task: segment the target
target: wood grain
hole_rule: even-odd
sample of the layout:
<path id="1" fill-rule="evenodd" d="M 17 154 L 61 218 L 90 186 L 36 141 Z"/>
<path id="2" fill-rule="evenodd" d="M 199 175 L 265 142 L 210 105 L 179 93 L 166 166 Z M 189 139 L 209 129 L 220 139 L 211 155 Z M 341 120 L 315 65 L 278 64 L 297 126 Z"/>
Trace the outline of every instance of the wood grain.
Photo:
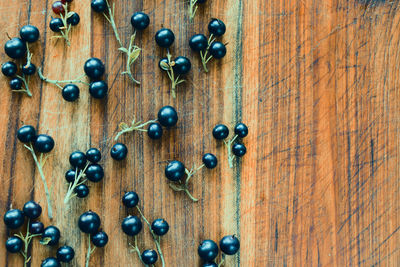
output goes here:
<path id="1" fill-rule="evenodd" d="M 182 0 L 116 1 L 116 20 L 122 41 L 126 44 L 132 31 L 129 19 L 133 12 L 142 10 L 150 15 L 150 27 L 138 35 L 136 42 L 144 50 L 134 67 L 134 74 L 142 83 L 136 87 L 122 73 L 126 61 L 116 50 L 118 46 L 110 26 L 102 16 L 91 11 L 89 1 L 74 1 L 71 9 L 79 13 L 82 22 L 72 31 L 71 48 L 52 40 L 48 26 L 52 1 L 0 1 L 1 41 L 5 43 L 8 35 L 17 37 L 20 27 L 30 22 L 41 30 L 40 42 L 32 46 L 33 60 L 50 78 L 67 79 L 82 75 L 84 61 L 91 56 L 100 57 L 106 64 L 106 76 L 110 89 L 107 99 L 97 101 L 89 96 L 87 88 L 82 86 L 79 102 L 66 103 L 57 87 L 42 82 L 36 77 L 31 80 L 32 98 L 10 93 L 5 76 L 1 78 L 0 104 L 0 214 L 12 207 L 20 207 L 29 200 L 39 201 L 46 212 L 45 198 L 39 175 L 28 152 L 15 138 L 17 129 L 23 124 L 31 124 L 55 138 L 56 145 L 44 169 L 52 189 L 55 217 L 52 223 L 62 230 L 61 244 L 73 245 L 77 254 L 71 266 L 84 266 L 87 238 L 76 226 L 78 215 L 91 208 L 102 217 L 102 227 L 110 236 L 109 244 L 92 255 L 91 266 L 140 266 L 137 256 L 129 251 L 128 239 L 120 229 L 121 220 L 131 212 L 122 207 L 120 200 L 124 190 L 135 190 L 139 194 L 143 211 L 150 220 L 162 217 L 170 223 L 171 231 L 161 240 L 167 266 L 201 266 L 196 247 L 202 239 L 209 238 L 217 241 L 224 235 L 237 234 L 241 241 L 240 255 L 228 258 L 226 266 L 398 266 L 400 261 L 399 170 L 400 162 L 399 134 L 400 100 L 399 92 L 400 38 L 399 29 L 400 17 L 398 1 L 293 0 L 279 1 L 212 0 L 201 6 L 192 24 L 187 15 L 188 2 Z M 67 189 L 63 176 L 69 167 L 68 156 L 74 150 L 85 150 L 92 146 L 102 149 L 105 180 L 91 185 L 88 199 L 73 201 L 68 208 L 61 203 Z M 154 119 L 159 108 L 168 104 L 179 110 L 178 126 L 166 132 L 161 141 L 153 141 L 139 132 L 121 138 L 128 147 L 130 156 L 123 162 L 115 162 L 108 156 L 119 122 L 132 120 L 134 116 L 143 120 Z M 158 69 L 158 60 L 166 53 L 155 45 L 154 33 L 163 26 L 172 29 L 177 35 L 171 53 L 191 58 L 193 68 L 184 85 L 178 87 L 178 99 L 171 98 L 167 76 Z M 207 23 L 212 16 L 222 19 L 228 27 L 222 41 L 228 42 L 228 54 L 223 60 L 210 62 L 208 75 L 203 72 L 198 57 L 188 48 L 188 40 L 193 33 L 207 33 Z M 215 170 L 203 170 L 193 179 L 191 191 L 202 200 L 194 205 L 184 194 L 172 192 L 162 172 L 167 160 L 178 159 L 187 165 L 200 164 L 202 154 L 207 152 L 217 154 L 220 164 Z M 249 136 L 244 139 L 248 152 L 232 169 L 228 168 L 226 150 L 211 137 L 214 124 L 224 123 L 232 127 L 239 120 L 249 125 Z M 13 233 L 0 224 L 0 266 L 22 266 L 22 257 L 6 253 L 3 241 Z M 55 255 L 56 248 L 42 247 L 36 240 L 31 248 L 32 266 L 39 266 L 44 258 Z M 151 237 L 147 231 L 139 236 L 140 249 L 155 248 Z M 46 225 L 51 224 L 44 212 L 41 219 Z M 1 52 L 1 63 L 9 59 Z"/>

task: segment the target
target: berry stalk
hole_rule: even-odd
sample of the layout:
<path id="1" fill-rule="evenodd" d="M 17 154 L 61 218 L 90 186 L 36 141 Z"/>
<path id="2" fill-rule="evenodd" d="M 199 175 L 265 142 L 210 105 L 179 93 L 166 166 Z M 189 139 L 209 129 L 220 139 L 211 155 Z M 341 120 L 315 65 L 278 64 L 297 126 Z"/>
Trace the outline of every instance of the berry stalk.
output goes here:
<path id="1" fill-rule="evenodd" d="M 90 235 L 89 233 L 88 240 L 88 248 L 86 256 L 85 267 L 89 267 L 90 258 L 94 251 L 95 251 L 96 247 L 95 246 L 92 250 L 91 247 L 91 240 Z"/>
<path id="2" fill-rule="evenodd" d="M 119 127 L 120 131 L 119 131 L 114 139 L 116 141 L 118 140 L 120 136 L 124 134 L 129 132 L 138 131 L 147 132 L 147 130 L 142 128 L 149 124 L 156 122 L 158 120 L 151 120 L 144 123 L 140 122 L 142 121 L 135 122 L 135 118 L 134 118 L 131 124 L 131 126 L 128 126 L 128 124 L 123 122 L 119 124 Z"/>
<path id="3" fill-rule="evenodd" d="M 184 184 L 181 183 L 177 185 L 170 183 L 169 185 L 173 190 L 178 192 L 180 191 L 184 191 L 189 197 L 193 202 L 197 202 L 199 200 L 196 198 L 189 192 L 188 187 L 190 179 L 194 176 L 193 175 L 205 166 L 204 164 L 203 164 L 198 167 L 199 168 L 194 167 L 190 170 L 189 170 L 185 168 L 186 177 L 185 182 Z"/>
<path id="4" fill-rule="evenodd" d="M 235 157 L 232 152 L 232 145 L 234 141 L 238 138 L 238 135 L 235 135 L 235 136 L 228 141 L 228 142 L 224 140 L 224 144 L 226 145 L 228 152 L 228 159 L 229 167 L 232 168 L 233 168 L 233 160 Z"/>
<path id="5" fill-rule="evenodd" d="M 87 163 L 83 170 L 81 170 L 79 171 L 79 175 L 77 175 L 78 173 L 78 168 L 76 168 L 75 174 L 75 178 L 73 183 L 71 184 L 70 182 L 67 193 L 64 199 L 64 204 L 67 204 L 72 198 L 76 196 L 75 190 L 77 186 L 81 185 L 82 184 L 86 181 L 86 179 L 82 179 L 83 178 L 85 177 L 85 172 L 87 168 L 89 165 L 89 163 Z M 81 182 L 81 178 L 82 180 Z"/>
<path id="6" fill-rule="evenodd" d="M 189 15 L 190 21 L 193 21 L 194 18 L 197 10 L 198 8 L 199 7 L 195 4 L 197 4 L 197 0 L 190 0 L 189 11 Z"/>
<path id="7" fill-rule="evenodd" d="M 39 67 L 37 71 L 40 79 L 48 83 L 54 84 L 55 85 L 61 89 L 63 89 L 64 88 L 60 85 L 62 84 L 77 83 L 84 84 L 89 86 L 89 84 L 81 80 L 81 79 L 85 77 L 86 75 L 84 74 L 75 79 L 65 80 L 56 80 L 50 79 L 44 76 L 40 68 Z"/>
<path id="8" fill-rule="evenodd" d="M 13 234 L 16 236 L 21 239 L 24 243 L 24 251 L 20 251 L 21 254 L 24 258 L 24 267 L 26 267 L 29 262 L 31 258 L 31 256 L 28 257 L 28 251 L 30 243 L 33 237 L 40 236 L 40 234 L 30 234 L 29 227 L 29 221 L 28 219 L 27 227 L 27 231 L 25 237 L 21 232 L 18 234 Z"/>
<path id="9" fill-rule="evenodd" d="M 174 99 L 175 97 L 176 99 L 176 86 L 179 84 L 184 82 L 186 80 L 181 80 L 179 75 L 175 78 L 173 67 L 175 64 L 176 63 L 172 60 L 172 56 L 168 50 L 167 52 L 167 57 L 168 63 L 162 62 L 165 63 L 161 65 L 164 71 L 165 70 L 167 72 L 168 76 L 171 81 L 171 93 Z"/>
<path id="10" fill-rule="evenodd" d="M 71 30 L 71 24 L 68 25 L 67 20 L 70 17 L 75 13 L 73 12 L 68 12 L 68 3 L 66 3 L 63 7 L 66 13 L 65 17 L 61 12 L 60 15 L 61 19 L 63 23 L 63 25 L 60 29 L 61 37 L 60 35 L 52 36 L 52 38 L 63 38 L 69 47 L 70 46 L 69 35 L 69 34 Z"/>
<path id="11" fill-rule="evenodd" d="M 222 253 L 221 260 L 218 265 L 218 267 L 222 266 L 224 263 L 225 259 L 225 255 L 226 254 Z"/>
<path id="12" fill-rule="evenodd" d="M 215 41 L 215 38 L 213 38 L 213 34 L 211 34 L 208 40 L 208 44 L 206 50 L 204 51 L 204 55 L 202 51 L 200 51 L 200 55 L 202 62 L 203 67 L 206 73 L 207 72 L 208 72 L 207 64 L 212 58 L 212 56 L 207 57 L 208 52 L 211 44 Z"/>
<path id="13" fill-rule="evenodd" d="M 27 94 L 30 98 L 32 95 L 32 94 L 29 88 L 29 75 L 26 79 L 24 74 L 21 75 L 23 76 L 17 75 L 15 76 L 21 79 L 24 85 L 24 89 L 16 90 L 11 90 L 14 92 L 18 92 Z M 26 65 L 28 66 L 32 63 L 31 62 L 32 55 L 29 49 L 29 44 L 30 43 L 26 42 L 27 54 L 27 61 Z"/>

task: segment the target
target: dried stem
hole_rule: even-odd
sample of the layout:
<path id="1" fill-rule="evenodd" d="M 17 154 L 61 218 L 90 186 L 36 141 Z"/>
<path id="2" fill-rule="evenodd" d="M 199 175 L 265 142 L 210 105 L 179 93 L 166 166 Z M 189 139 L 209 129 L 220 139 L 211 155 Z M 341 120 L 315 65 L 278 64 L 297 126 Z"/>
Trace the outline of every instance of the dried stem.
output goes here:
<path id="1" fill-rule="evenodd" d="M 119 131 L 114 139 L 117 141 L 121 135 L 125 134 L 126 133 L 136 131 L 147 132 L 147 130 L 142 128 L 148 125 L 149 124 L 154 123 L 158 120 L 151 120 L 144 123 L 140 122 L 142 121 L 135 122 L 135 118 L 134 118 L 131 124 L 131 126 L 128 126 L 128 124 L 123 122 L 121 123 L 120 123 L 119 127 L 120 131 Z"/>
<path id="2" fill-rule="evenodd" d="M 224 139 L 224 143 L 227 148 L 228 152 L 228 159 L 229 167 L 232 168 L 233 168 L 233 160 L 235 157 L 236 156 L 232 154 L 232 145 L 234 141 L 238 138 L 238 135 L 236 135 L 228 141 L 225 141 Z"/>

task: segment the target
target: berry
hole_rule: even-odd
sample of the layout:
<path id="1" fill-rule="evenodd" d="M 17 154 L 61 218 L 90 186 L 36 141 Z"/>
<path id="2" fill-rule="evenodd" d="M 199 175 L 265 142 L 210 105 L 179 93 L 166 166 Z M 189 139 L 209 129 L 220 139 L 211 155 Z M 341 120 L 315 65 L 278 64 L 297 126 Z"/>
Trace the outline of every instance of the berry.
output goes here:
<path id="1" fill-rule="evenodd" d="M 103 75 L 105 71 L 105 67 L 103 63 L 100 59 L 94 57 L 87 60 L 84 65 L 84 71 L 89 78 L 94 79 L 98 79 Z"/>
<path id="2" fill-rule="evenodd" d="M 4 46 L 5 52 L 8 56 L 14 59 L 18 59 L 23 57 L 25 54 L 27 50 L 26 44 L 19 38 L 12 38 L 12 39 L 7 41 Z"/>
<path id="3" fill-rule="evenodd" d="M 60 14 L 65 12 L 65 10 L 61 1 L 55 1 L 52 5 L 52 9 L 55 14 Z"/>
<path id="4" fill-rule="evenodd" d="M 232 255 L 236 254 L 240 247 L 240 243 L 237 237 L 233 235 L 228 235 L 230 236 L 224 236 L 220 241 L 220 248 L 222 252 L 228 255 Z"/>
<path id="5" fill-rule="evenodd" d="M 161 47 L 166 48 L 170 47 L 173 43 L 175 39 L 174 33 L 169 29 L 165 28 L 163 28 L 156 32 L 155 39 L 156 43 Z"/>
<path id="6" fill-rule="evenodd" d="M 107 83 L 105 81 L 99 80 L 101 81 L 95 81 L 90 83 L 89 88 L 89 92 L 91 96 L 97 99 L 101 99 L 105 97 L 107 95 L 108 87 Z"/>
<path id="7" fill-rule="evenodd" d="M 13 62 L 9 61 L 2 64 L 2 71 L 3 75 L 10 77 L 12 77 L 16 74 L 17 70 L 18 69 L 16 64 Z"/>
<path id="8" fill-rule="evenodd" d="M 39 217 L 41 215 L 42 211 L 42 207 L 37 203 L 33 201 L 29 201 L 24 204 L 23 211 L 24 215 L 30 219 L 35 219 Z"/>
<path id="9" fill-rule="evenodd" d="M 206 36 L 202 34 L 196 34 L 191 37 L 189 41 L 189 45 L 193 51 L 204 51 L 208 46 L 208 41 Z"/>
<path id="10" fill-rule="evenodd" d="M 41 135 L 37 135 L 34 142 L 34 148 L 39 152 L 43 153 L 47 153 L 51 151 L 54 147 L 55 144 L 53 139 L 51 136 L 43 134 L 39 134 Z"/>
<path id="11" fill-rule="evenodd" d="M 229 133 L 229 131 L 228 127 L 222 124 L 219 124 L 215 126 L 212 132 L 213 135 L 215 139 L 220 140 L 222 140 L 228 137 Z"/>
<path id="12" fill-rule="evenodd" d="M 102 167 L 98 164 L 93 164 L 89 165 L 85 172 L 86 176 L 87 179 L 93 182 L 98 182 L 102 180 L 104 176 L 104 171 Z"/>
<path id="13" fill-rule="evenodd" d="M 53 226 L 49 226 L 45 228 L 42 234 L 42 240 L 44 241 L 49 238 L 50 242 L 49 240 L 46 244 L 50 246 L 53 246 L 58 244 L 60 237 L 60 231 L 57 227 Z"/>
<path id="14" fill-rule="evenodd" d="M 100 226 L 100 218 L 96 213 L 91 211 L 87 211 L 80 216 L 78 221 L 78 225 L 81 231 L 85 233 L 92 234 L 93 234 L 97 233 Z"/>
<path id="15" fill-rule="evenodd" d="M 50 21 L 49 25 L 50 29 L 54 32 L 60 32 L 62 27 L 64 26 L 63 23 L 62 19 L 60 18 L 52 18 Z"/>
<path id="16" fill-rule="evenodd" d="M 218 267 L 218 265 L 214 262 L 208 262 L 206 263 L 205 263 L 201 266 L 204 267 Z"/>
<path id="17" fill-rule="evenodd" d="M 77 186 L 74 190 L 74 193 L 75 191 L 77 197 L 80 198 L 84 198 L 88 196 L 90 190 L 89 189 L 87 185 L 85 184 L 81 184 Z"/>
<path id="18" fill-rule="evenodd" d="M 174 59 L 174 63 L 173 69 L 176 74 L 181 75 L 187 74 L 190 71 L 191 67 L 191 63 L 189 59 L 185 57 L 181 56 L 180 56 Z"/>
<path id="19" fill-rule="evenodd" d="M 22 87 L 22 83 L 23 83 L 21 79 L 17 77 L 12 79 L 11 79 L 9 83 L 11 89 L 14 90 L 20 90 Z"/>
<path id="20" fill-rule="evenodd" d="M 68 170 L 65 174 L 65 178 L 68 183 L 71 183 L 75 181 L 76 171 L 72 169 Z"/>
<path id="21" fill-rule="evenodd" d="M 26 64 L 22 67 L 22 70 L 23 74 L 28 75 L 28 76 L 31 75 L 35 74 L 36 70 L 36 66 L 32 63 L 28 64 L 30 65 Z"/>
<path id="22" fill-rule="evenodd" d="M 122 198 L 122 201 L 125 207 L 126 206 L 128 208 L 132 208 L 136 207 L 139 201 L 139 198 L 136 192 L 130 191 L 128 192 L 126 192 Z"/>
<path id="23" fill-rule="evenodd" d="M 30 222 L 29 226 L 29 230 L 31 234 L 42 234 L 44 230 L 44 224 L 41 222 Z"/>
<path id="24" fill-rule="evenodd" d="M 129 236 L 134 236 L 141 232 L 142 227 L 142 223 L 140 219 L 136 216 L 129 215 L 131 216 L 125 217 L 121 225 L 122 227 L 123 232 Z"/>
<path id="25" fill-rule="evenodd" d="M 146 250 L 142 252 L 141 257 L 142 260 L 144 264 L 148 265 L 153 264 L 157 261 L 158 257 L 157 252 L 154 250 Z"/>
<path id="26" fill-rule="evenodd" d="M 66 101 L 71 102 L 72 102 L 78 99 L 80 94 L 80 92 L 79 87 L 74 84 L 68 84 L 64 86 L 62 90 L 62 96 Z"/>
<path id="27" fill-rule="evenodd" d="M 86 157 L 90 162 L 95 163 L 99 162 L 101 159 L 101 153 L 98 149 L 94 148 L 90 148 L 86 153 Z"/>
<path id="28" fill-rule="evenodd" d="M 20 30 L 20 36 L 22 40 L 22 41 L 30 43 L 36 42 L 39 38 L 40 33 L 39 32 L 38 28 L 32 25 L 24 25 Z"/>
<path id="29" fill-rule="evenodd" d="M 176 111 L 173 107 L 169 106 L 165 106 L 161 108 L 158 113 L 158 120 L 161 125 L 165 127 L 170 127 L 175 126 L 178 120 L 178 116 Z"/>
<path id="30" fill-rule="evenodd" d="M 24 143 L 28 143 L 34 141 L 34 140 L 36 136 L 36 131 L 34 127 L 30 125 L 25 125 L 20 128 L 19 129 L 17 133 L 17 137 L 19 140 L 20 141 Z"/>
<path id="31" fill-rule="evenodd" d="M 162 236 L 166 234 L 168 232 L 169 228 L 168 222 L 163 219 L 157 219 L 153 221 L 151 225 L 151 229 L 155 235 L 156 234 L 158 236 Z"/>
<path id="32" fill-rule="evenodd" d="M 11 253 L 16 253 L 20 252 L 23 246 L 23 242 L 19 237 L 13 236 L 9 238 L 8 238 L 5 244 L 6 250 Z"/>
<path id="33" fill-rule="evenodd" d="M 61 1 L 63 4 L 70 3 L 74 0 L 61 0 Z"/>
<path id="34" fill-rule="evenodd" d="M 142 12 L 137 12 L 133 14 L 131 18 L 131 23 L 133 27 L 137 30 L 143 30 L 149 26 L 150 20 L 148 15 Z"/>
<path id="35" fill-rule="evenodd" d="M 68 246 L 63 246 L 57 249 L 57 251 L 56 256 L 57 254 L 57 259 L 61 262 L 69 262 L 74 258 L 75 254 L 74 250 L 72 247 Z"/>
<path id="36" fill-rule="evenodd" d="M 202 241 L 198 248 L 198 253 L 201 258 L 206 261 L 213 261 L 216 257 L 218 254 L 218 247 L 216 243 L 214 241 L 210 240 L 205 240 L 203 241 Z"/>
<path id="37" fill-rule="evenodd" d="M 105 0 L 92 0 L 91 3 L 91 7 L 95 12 L 99 13 L 104 12 L 107 8 L 107 4 Z"/>
<path id="38" fill-rule="evenodd" d="M 203 163 L 208 169 L 212 169 L 216 167 L 218 162 L 217 157 L 214 155 L 210 153 L 207 153 L 203 155 L 202 160 Z"/>
<path id="39" fill-rule="evenodd" d="M 246 149 L 245 145 L 240 143 L 237 143 L 232 146 L 232 152 L 235 156 L 240 157 L 244 156 L 245 155 L 247 150 Z"/>
<path id="40" fill-rule="evenodd" d="M 243 138 L 247 136 L 248 134 L 248 127 L 243 123 L 239 123 L 235 126 L 234 130 L 235 134 L 239 136 L 237 137 Z"/>
<path id="41" fill-rule="evenodd" d="M 3 220 L 6 226 L 11 229 L 17 229 L 23 225 L 24 223 L 24 215 L 22 211 L 17 209 L 11 209 L 6 212 L 3 218 Z"/>
<path id="42" fill-rule="evenodd" d="M 197 0 L 197 2 L 195 3 L 201 4 L 206 2 L 206 0 Z"/>
<path id="43" fill-rule="evenodd" d="M 211 20 L 208 25 L 208 29 L 210 33 L 216 36 L 221 36 L 225 33 L 226 29 L 226 27 L 224 23 L 220 20 L 215 18 Z"/>
<path id="44" fill-rule="evenodd" d="M 120 143 L 116 143 L 111 149 L 110 154 L 113 159 L 120 161 L 126 158 L 127 154 L 128 151 L 126 146 L 124 144 Z"/>
<path id="45" fill-rule="evenodd" d="M 147 132 L 148 136 L 152 139 L 157 140 L 155 139 L 160 139 L 162 137 L 163 131 L 162 126 L 158 123 L 151 123 L 148 127 Z"/>
<path id="46" fill-rule="evenodd" d="M 61 267 L 61 266 L 60 262 L 55 258 L 53 257 L 50 257 L 46 258 L 46 259 L 42 261 L 41 266 L 42 267 Z"/>
<path id="47" fill-rule="evenodd" d="M 92 236 L 91 235 L 91 240 L 93 244 L 97 247 L 104 247 L 108 242 L 108 235 L 103 231 L 99 231 L 101 232 L 98 232 Z"/>
<path id="48" fill-rule="evenodd" d="M 166 178 L 172 181 L 177 181 L 181 179 L 185 174 L 185 167 L 183 163 L 179 161 L 173 160 L 175 161 L 172 161 L 166 166 L 165 171 Z"/>
<path id="49" fill-rule="evenodd" d="M 80 17 L 78 13 L 74 12 L 73 13 L 67 20 L 67 24 L 69 24 L 73 26 L 74 26 L 78 25 L 80 21 Z"/>
<path id="50" fill-rule="evenodd" d="M 169 66 L 168 62 L 168 58 L 163 58 L 161 59 L 160 60 L 158 65 L 161 70 L 164 71 L 166 70 L 164 66 L 161 65 L 163 64 L 167 66 Z M 166 68 L 168 69 L 170 67 Z"/>
<path id="51" fill-rule="evenodd" d="M 210 53 L 214 58 L 219 59 L 223 58 L 226 54 L 226 48 L 224 44 L 220 42 L 216 41 L 217 42 L 214 42 L 210 45 L 209 50 Z"/>
<path id="52" fill-rule="evenodd" d="M 83 152 L 79 151 L 74 151 L 76 152 L 72 152 L 69 157 L 69 161 L 72 167 L 76 168 L 80 168 L 81 169 L 85 167 L 87 161 L 86 156 Z"/>

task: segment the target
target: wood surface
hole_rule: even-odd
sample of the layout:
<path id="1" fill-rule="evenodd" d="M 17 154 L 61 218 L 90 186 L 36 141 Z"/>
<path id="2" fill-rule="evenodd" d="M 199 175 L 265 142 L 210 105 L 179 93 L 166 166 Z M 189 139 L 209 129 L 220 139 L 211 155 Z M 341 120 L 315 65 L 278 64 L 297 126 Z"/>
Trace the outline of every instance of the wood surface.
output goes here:
<path id="1" fill-rule="evenodd" d="M 62 231 L 61 244 L 71 245 L 76 250 L 76 257 L 70 266 L 84 266 L 88 237 L 77 228 L 78 215 L 90 209 L 101 215 L 103 229 L 110 235 L 109 245 L 93 254 L 90 266 L 141 266 L 136 254 L 130 252 L 128 243 L 133 241 L 121 232 L 121 220 L 129 213 L 120 203 L 124 190 L 135 190 L 141 198 L 140 205 L 148 219 L 165 218 L 171 226 L 170 232 L 161 240 L 167 266 L 201 266 L 196 247 L 206 237 L 217 241 L 226 234 L 237 234 L 241 241 L 240 255 L 227 258 L 226 266 L 398 266 L 400 262 L 399 176 L 400 172 L 399 121 L 400 115 L 399 74 L 400 58 L 400 1 L 290 0 L 210 0 L 202 6 L 192 23 L 187 19 L 188 0 L 116 1 L 116 22 L 123 42 L 127 44 L 131 33 L 130 16 L 137 10 L 150 14 L 151 23 L 148 29 L 137 35 L 136 43 L 144 49 L 132 71 L 142 85 L 136 86 L 126 77 L 120 75 L 125 65 L 125 58 L 116 51 L 118 46 L 110 26 L 102 16 L 91 11 L 90 1 L 74 1 L 71 8 L 81 16 L 81 23 L 72 30 L 70 47 L 52 40 L 48 26 L 52 1 L 0 0 L 0 37 L 2 46 L 10 36 L 17 36 L 20 27 L 30 22 L 41 30 L 40 42 L 32 46 L 33 61 L 51 79 L 68 79 L 82 75 L 84 61 L 92 56 L 101 58 L 106 64 L 106 76 L 110 89 L 106 100 L 90 98 L 86 86 L 82 86 L 79 102 L 69 103 L 62 99 L 60 90 L 55 85 L 43 83 L 36 77 L 31 80 L 32 98 L 10 92 L 7 78 L 1 76 L 0 107 L 0 215 L 12 206 L 20 209 L 25 202 L 32 199 L 41 203 L 44 210 L 41 220 L 48 226 L 45 197 L 39 174 L 29 153 L 16 138 L 17 129 L 24 124 L 31 124 L 54 137 L 56 145 L 44 168 L 52 193 L 55 217 L 52 223 Z M 89 198 L 73 200 L 70 207 L 65 207 L 62 200 L 67 189 L 63 175 L 69 167 L 68 156 L 74 150 L 85 150 L 91 147 L 101 148 L 106 179 L 97 184 L 90 183 Z M 168 104 L 174 106 L 179 114 L 178 126 L 166 132 L 161 141 L 152 141 L 145 134 L 135 133 L 122 137 L 129 150 L 128 158 L 122 162 L 113 161 L 108 154 L 119 123 L 132 120 L 134 116 L 143 120 L 154 119 L 159 108 Z M 190 57 L 193 67 L 185 84 L 179 86 L 177 99 L 171 98 L 167 76 L 158 69 L 158 60 L 166 53 L 155 45 L 154 33 L 163 26 L 173 29 L 176 37 L 171 53 Z M 207 75 L 202 71 L 199 58 L 188 46 L 188 38 L 195 33 L 207 33 L 207 24 L 211 17 L 221 18 L 228 27 L 222 41 L 229 43 L 227 56 L 223 60 L 210 62 Z M 163 172 L 167 160 L 179 159 L 189 166 L 201 163 L 201 155 L 208 151 L 219 157 L 219 166 L 213 170 L 202 170 L 193 178 L 191 191 L 202 200 L 195 204 L 183 194 L 174 192 L 169 188 Z M 249 135 L 243 140 L 249 152 L 232 169 L 228 169 L 226 149 L 210 135 L 214 124 L 223 123 L 232 127 L 240 120 L 249 126 Z M 0 266 L 22 266 L 22 256 L 5 253 L 4 241 L 11 233 L 0 223 Z M 56 248 L 43 247 L 35 240 L 31 249 L 32 266 L 39 266 L 44 258 L 55 255 Z M 149 233 L 145 231 L 139 237 L 140 249 L 155 248 Z M 0 53 L 1 63 L 9 60 L 4 53 Z"/>

